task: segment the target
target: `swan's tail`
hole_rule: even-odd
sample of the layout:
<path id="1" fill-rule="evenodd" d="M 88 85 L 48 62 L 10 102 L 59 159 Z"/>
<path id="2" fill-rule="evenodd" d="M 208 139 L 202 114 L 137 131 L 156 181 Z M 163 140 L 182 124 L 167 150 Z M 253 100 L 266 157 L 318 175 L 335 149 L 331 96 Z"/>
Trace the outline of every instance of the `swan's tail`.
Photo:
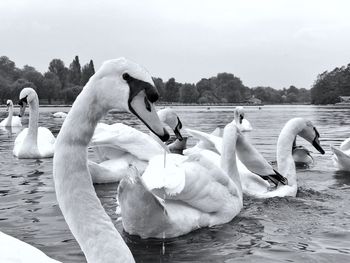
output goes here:
<path id="1" fill-rule="evenodd" d="M 165 229 L 169 226 L 169 218 L 166 209 L 159 198 L 149 191 L 139 174 L 138 170 L 134 167 L 130 167 L 128 173 L 120 183 L 118 189 L 118 199 L 120 206 L 122 219 L 124 230 L 130 234 L 138 235 L 142 238 L 155 237 L 161 238 Z"/>

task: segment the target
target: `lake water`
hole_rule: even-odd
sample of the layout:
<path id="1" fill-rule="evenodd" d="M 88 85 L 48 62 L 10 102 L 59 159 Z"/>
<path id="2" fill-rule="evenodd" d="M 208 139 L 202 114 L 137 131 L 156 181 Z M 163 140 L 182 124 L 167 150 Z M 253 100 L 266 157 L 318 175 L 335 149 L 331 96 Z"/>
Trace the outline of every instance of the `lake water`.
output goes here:
<path id="1" fill-rule="evenodd" d="M 312 121 L 321 134 L 321 143 L 327 154 L 321 155 L 311 146 L 299 139 L 300 144 L 307 146 L 313 153 L 315 165 L 306 169 L 298 169 L 298 197 L 275 198 L 264 200 L 244 197 L 244 207 L 240 214 L 229 223 L 211 228 L 200 229 L 182 237 L 165 240 L 165 254 L 162 254 L 162 240 L 153 239 L 143 240 L 137 237 L 127 235 L 122 229 L 121 223 L 116 221 L 116 198 L 117 184 L 99 185 L 94 187 L 106 211 L 115 222 L 116 227 L 123 236 L 137 262 L 296 262 L 350 262 L 350 173 L 337 171 L 331 160 L 330 144 L 338 145 L 346 138 L 350 137 L 350 109 L 338 107 L 296 106 L 263 106 L 260 111 L 258 107 L 245 107 L 246 117 L 255 129 L 246 135 L 268 161 L 274 162 L 276 158 L 276 145 L 279 132 L 287 120 L 294 117 L 304 117 Z M 64 262 L 85 262 L 84 256 L 64 220 L 56 201 L 52 175 L 52 159 L 32 160 L 16 159 L 12 154 L 13 144 L 18 131 L 0 130 L 0 230 L 40 249 L 51 257 Z M 222 127 L 233 119 L 233 107 L 175 107 L 184 126 L 208 132 L 219 126 Z M 69 108 L 41 108 L 40 125 L 49 128 L 56 137 L 62 124 L 63 120 L 51 118 L 51 113 L 61 110 L 69 111 Z M 146 127 L 130 114 L 110 113 L 103 121 L 108 123 L 122 122 L 145 131 Z M 0 121 L 7 115 L 2 107 L 0 114 Z M 25 128 L 28 123 L 28 115 L 23 120 Z M 189 144 L 195 143 L 190 139 Z M 89 156 L 94 157 L 91 151 Z"/>

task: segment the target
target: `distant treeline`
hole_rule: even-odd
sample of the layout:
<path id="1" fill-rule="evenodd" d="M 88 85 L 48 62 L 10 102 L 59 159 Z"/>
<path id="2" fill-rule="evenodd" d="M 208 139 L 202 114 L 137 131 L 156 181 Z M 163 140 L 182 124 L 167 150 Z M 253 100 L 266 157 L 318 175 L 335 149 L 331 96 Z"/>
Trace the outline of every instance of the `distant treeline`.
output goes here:
<path id="1" fill-rule="evenodd" d="M 160 94 L 160 102 L 177 103 L 196 103 L 200 104 L 215 103 L 254 103 L 259 104 L 302 103 L 310 103 L 311 99 L 309 90 L 292 86 L 278 90 L 268 87 L 258 87 L 250 88 L 244 85 L 238 77 L 230 73 L 219 73 L 217 76 L 206 79 L 202 79 L 195 84 L 177 82 L 172 78 L 165 82 L 160 78 L 153 78 Z M 81 67 L 78 55 L 75 57 L 67 68 L 61 59 L 53 59 L 49 64 L 48 71 L 43 74 L 39 72 L 33 67 L 26 65 L 21 69 L 17 68 L 14 62 L 4 55 L 0 59 L 0 103 L 5 103 L 6 99 L 10 98 L 17 102 L 20 90 L 25 87 L 32 87 L 37 91 L 41 103 L 54 104 L 69 104 L 73 102 L 91 76 L 95 73 L 93 60 Z"/>
<path id="2" fill-rule="evenodd" d="M 335 103 L 340 102 L 340 96 L 350 96 L 350 64 L 348 64 L 347 67 L 343 66 L 344 67 L 338 68 L 338 67 L 333 70 L 329 72 L 326 71 L 319 75 L 318 76 L 311 90 L 311 98 L 313 104 L 331 104 Z"/>

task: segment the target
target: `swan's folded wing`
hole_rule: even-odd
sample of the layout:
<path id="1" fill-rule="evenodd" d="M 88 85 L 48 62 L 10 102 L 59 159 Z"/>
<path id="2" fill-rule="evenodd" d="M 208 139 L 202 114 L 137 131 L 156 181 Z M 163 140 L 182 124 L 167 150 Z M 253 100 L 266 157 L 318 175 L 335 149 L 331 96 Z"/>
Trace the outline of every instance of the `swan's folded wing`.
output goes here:
<path id="1" fill-rule="evenodd" d="M 350 138 L 348 138 L 342 142 L 340 146 L 340 150 L 345 151 L 350 150 Z"/>
<path id="2" fill-rule="evenodd" d="M 222 148 L 222 138 L 219 137 L 211 134 L 207 134 L 207 133 L 191 129 L 186 129 L 187 132 L 194 137 L 202 141 L 205 146 L 203 146 L 204 149 L 213 150 L 215 149 L 217 152 L 221 154 Z"/>
<path id="3" fill-rule="evenodd" d="M 103 151 L 103 147 L 115 148 L 118 152 L 123 151 L 121 152 L 129 153 L 133 155 L 142 160 L 149 161 L 153 156 L 164 153 L 164 148 L 156 141 L 153 138 L 146 134 L 128 126 L 120 123 L 115 124 L 111 125 L 102 124 L 104 125 L 98 125 L 97 132 L 95 132 L 91 141 L 91 146 L 100 147 L 99 151 Z"/>

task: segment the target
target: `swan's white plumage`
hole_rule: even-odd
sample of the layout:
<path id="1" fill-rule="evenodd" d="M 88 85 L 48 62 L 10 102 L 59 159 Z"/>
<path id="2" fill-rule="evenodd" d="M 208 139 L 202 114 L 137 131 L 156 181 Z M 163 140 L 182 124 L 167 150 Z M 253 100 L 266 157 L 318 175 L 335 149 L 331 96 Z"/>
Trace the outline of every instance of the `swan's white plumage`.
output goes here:
<path id="1" fill-rule="evenodd" d="M 88 262 L 100 263 L 115 262 L 134 262 L 132 254 L 104 209 L 94 189 L 87 163 L 87 149 L 99 120 L 106 115 L 109 110 L 114 109 L 125 112 L 130 112 L 130 105 L 137 105 L 131 109 L 136 111 L 139 117 L 143 120 L 147 119 L 146 124 L 152 130 L 157 132 L 158 136 L 164 139 L 168 137 L 155 112 L 154 106 L 149 99 L 156 99 L 157 92 L 150 75 L 147 71 L 135 63 L 122 58 L 105 62 L 99 70 L 91 78 L 77 98 L 64 122 L 57 138 L 53 163 L 53 176 L 57 200 L 60 208 L 70 229 L 80 246 Z M 140 80 L 132 88 L 127 81 L 132 78 Z M 148 82 L 146 95 L 145 89 L 140 85 L 141 81 Z M 133 98 L 130 94 L 135 89 L 139 91 Z"/>
<path id="2" fill-rule="evenodd" d="M 54 154 L 54 150 L 55 138 L 49 129 L 48 129 L 44 127 L 38 127 L 38 133 L 37 142 L 39 154 L 38 156 L 31 156 L 34 158 L 48 158 L 53 156 Z M 28 132 L 28 128 L 24 128 L 18 135 L 15 140 L 14 145 L 13 154 L 18 157 L 20 158 L 25 153 L 21 152 L 23 148 L 23 145 L 27 136 Z"/>
<path id="3" fill-rule="evenodd" d="M 20 240 L 6 234 L 0 231 L 0 262 L 13 263 L 19 263 L 23 262 L 30 263 L 59 263 L 59 262 L 47 256 L 43 252 L 36 248 Z"/>
<path id="4" fill-rule="evenodd" d="M 348 148 L 350 139 L 347 139 L 346 142 L 341 145 L 339 149 L 333 146 L 331 146 L 331 149 L 333 153 L 333 157 L 332 157 L 334 165 L 339 169 L 341 170 L 350 171 L 350 149 Z"/>
<path id="5" fill-rule="evenodd" d="M 234 117 L 236 124 L 240 131 L 244 132 L 248 131 L 252 131 L 253 128 L 248 120 L 244 118 L 244 108 L 241 106 L 237 106 L 234 111 Z"/>
<path id="6" fill-rule="evenodd" d="M 22 126 L 21 119 L 19 116 L 13 116 L 13 104 L 12 100 L 7 100 L 7 105 L 9 113 L 7 117 L 3 120 L 0 123 L 0 127 L 20 127 Z"/>
<path id="7" fill-rule="evenodd" d="M 57 113 L 53 113 L 53 117 L 56 118 L 62 118 L 62 119 L 66 118 L 67 114 L 68 113 L 62 112 L 55 112 Z"/>

